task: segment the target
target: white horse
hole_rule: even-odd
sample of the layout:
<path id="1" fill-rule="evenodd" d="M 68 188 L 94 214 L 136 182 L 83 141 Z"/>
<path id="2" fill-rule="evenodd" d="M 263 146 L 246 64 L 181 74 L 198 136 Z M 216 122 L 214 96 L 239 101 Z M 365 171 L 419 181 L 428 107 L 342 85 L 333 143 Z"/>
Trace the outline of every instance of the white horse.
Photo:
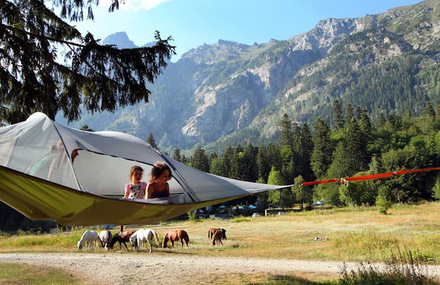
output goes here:
<path id="1" fill-rule="evenodd" d="M 108 230 L 101 230 L 99 234 L 99 239 L 101 242 L 102 247 L 106 248 L 108 250 L 109 245 L 111 244 L 112 238 L 112 233 Z"/>
<path id="2" fill-rule="evenodd" d="M 132 235 L 131 234 L 130 240 L 131 244 L 135 247 L 138 252 L 139 250 L 139 245 L 141 241 L 142 243 L 142 248 L 144 248 L 144 242 L 148 241 L 148 242 L 150 246 L 149 253 L 153 252 L 152 251 L 152 243 L 155 238 L 158 246 L 160 243 L 158 235 L 156 231 L 151 229 L 141 229 L 137 231 Z"/>
<path id="3" fill-rule="evenodd" d="M 96 231 L 85 231 L 81 238 L 78 242 L 77 245 L 78 249 L 82 249 L 86 243 L 87 244 L 90 246 L 91 249 L 94 246 L 96 246 L 96 242 L 100 240 L 99 239 L 97 232 L 96 234 Z"/>

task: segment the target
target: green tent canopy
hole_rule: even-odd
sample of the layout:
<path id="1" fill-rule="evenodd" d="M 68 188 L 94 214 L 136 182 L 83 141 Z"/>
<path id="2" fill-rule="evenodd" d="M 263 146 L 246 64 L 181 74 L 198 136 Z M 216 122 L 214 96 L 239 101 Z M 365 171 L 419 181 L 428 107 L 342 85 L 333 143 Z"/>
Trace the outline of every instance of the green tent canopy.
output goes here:
<path id="1" fill-rule="evenodd" d="M 114 132 L 87 132 L 63 126 L 49 119 L 45 114 L 35 113 L 24 122 L 0 128 L 0 200 L 17 210 L 30 219 L 39 220 L 55 220 L 62 225 L 139 224 L 149 224 L 165 220 L 182 214 L 188 211 L 269 190 L 290 187 L 247 182 L 217 176 L 197 170 L 175 160 L 153 148 L 147 143 L 138 138 L 124 133 Z M 122 199 L 124 192 L 124 185 L 129 182 L 128 172 L 131 165 L 141 165 L 147 177 L 155 161 L 164 161 L 171 167 L 173 178 L 169 181 L 171 196 L 167 198 L 126 200 Z M 78 152 L 78 156 L 72 159 L 73 151 Z"/>

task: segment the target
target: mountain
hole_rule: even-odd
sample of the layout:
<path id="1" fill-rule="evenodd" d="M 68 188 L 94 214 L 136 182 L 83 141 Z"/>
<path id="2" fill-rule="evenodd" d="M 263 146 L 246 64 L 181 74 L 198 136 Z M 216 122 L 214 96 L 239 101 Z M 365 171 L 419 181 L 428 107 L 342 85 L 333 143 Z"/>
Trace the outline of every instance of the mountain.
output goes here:
<path id="1" fill-rule="evenodd" d="M 125 32 L 118 32 L 107 37 L 103 40 L 102 44 L 107 45 L 111 45 L 113 44 L 119 46 L 117 47 L 121 49 L 126 48 L 137 48 L 137 46 L 130 40 Z"/>
<path id="2" fill-rule="evenodd" d="M 226 145 L 246 144 L 249 140 L 255 144 L 264 143 L 277 137 L 279 122 L 285 112 L 294 120 L 314 125 L 318 115 L 331 123 L 332 102 L 337 99 L 344 105 L 359 106 L 368 110 L 374 121 L 383 113 L 387 115 L 391 112 L 402 115 L 407 109 L 416 114 L 422 111 L 427 101 L 437 102 L 440 97 L 440 48 L 438 44 L 440 36 L 440 3 L 436 0 L 428 0 L 415 5 L 396 8 L 380 14 L 350 19 L 326 19 L 321 21 L 310 31 L 283 41 L 272 40 L 263 44 L 246 45 L 221 39 L 216 44 L 200 46 L 187 52 L 175 63 L 170 62 L 164 72 L 150 88 L 152 92 L 149 103 L 118 109 L 115 113 L 85 114 L 75 127 L 86 124 L 93 129 L 108 129 L 129 132 L 145 140 L 151 131 L 160 149 L 169 151 L 176 147 L 185 151 L 202 145 L 205 149 L 222 150 Z M 121 46 L 130 41 L 119 33 L 116 41 L 113 35 L 103 41 Z"/>

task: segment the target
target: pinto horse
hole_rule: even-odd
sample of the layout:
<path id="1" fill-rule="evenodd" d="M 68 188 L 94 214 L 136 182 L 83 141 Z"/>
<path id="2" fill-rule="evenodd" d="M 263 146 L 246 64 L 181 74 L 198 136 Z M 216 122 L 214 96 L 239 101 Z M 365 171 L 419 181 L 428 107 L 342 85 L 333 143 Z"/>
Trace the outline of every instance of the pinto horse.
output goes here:
<path id="1" fill-rule="evenodd" d="M 171 241 L 171 248 L 175 247 L 174 246 L 174 242 L 180 240 L 183 248 L 184 242 L 185 242 L 188 248 L 189 238 L 189 237 L 186 231 L 184 230 L 173 230 L 169 232 L 164 236 L 164 237 L 162 245 L 163 248 L 166 248 L 167 246 L 168 241 Z"/>
<path id="2" fill-rule="evenodd" d="M 224 246 L 223 245 L 222 239 L 227 239 L 226 234 L 226 230 L 222 228 L 219 228 L 215 229 L 211 229 L 209 230 L 213 230 L 214 234 L 211 234 L 212 240 L 212 244 L 213 246 L 217 244 L 218 245 L 222 244 L 220 245 Z"/>
<path id="3" fill-rule="evenodd" d="M 132 231 L 121 232 L 117 232 L 113 237 L 110 244 L 110 248 L 114 248 L 113 247 L 116 242 L 119 242 L 120 248 L 121 250 L 122 246 L 122 242 L 124 244 L 128 252 L 129 251 L 130 251 L 127 246 L 126 242 L 129 242 L 130 240 L 131 235 L 136 231 L 134 230 L 130 230 Z"/>
<path id="4" fill-rule="evenodd" d="M 112 233 L 108 230 L 104 230 L 99 232 L 99 239 L 101 242 L 102 247 L 108 249 L 109 245 L 111 244 L 112 238 Z"/>

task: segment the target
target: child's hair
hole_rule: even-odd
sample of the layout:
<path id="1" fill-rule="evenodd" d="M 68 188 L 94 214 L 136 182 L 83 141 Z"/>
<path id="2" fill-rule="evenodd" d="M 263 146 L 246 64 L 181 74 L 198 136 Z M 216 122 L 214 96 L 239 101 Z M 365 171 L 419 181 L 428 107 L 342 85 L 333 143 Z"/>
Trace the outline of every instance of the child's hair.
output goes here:
<path id="1" fill-rule="evenodd" d="M 142 167 L 135 165 L 131 167 L 129 173 L 129 178 L 131 179 L 135 171 L 139 171 L 138 170 L 142 172 L 143 174 L 143 170 L 144 171 Z"/>
<path id="2" fill-rule="evenodd" d="M 164 170 L 168 169 L 169 173 L 168 181 L 169 180 L 172 178 L 171 170 L 169 166 L 165 163 L 159 161 L 155 163 L 151 171 L 150 180 L 151 181 L 153 181 L 162 174 Z"/>

